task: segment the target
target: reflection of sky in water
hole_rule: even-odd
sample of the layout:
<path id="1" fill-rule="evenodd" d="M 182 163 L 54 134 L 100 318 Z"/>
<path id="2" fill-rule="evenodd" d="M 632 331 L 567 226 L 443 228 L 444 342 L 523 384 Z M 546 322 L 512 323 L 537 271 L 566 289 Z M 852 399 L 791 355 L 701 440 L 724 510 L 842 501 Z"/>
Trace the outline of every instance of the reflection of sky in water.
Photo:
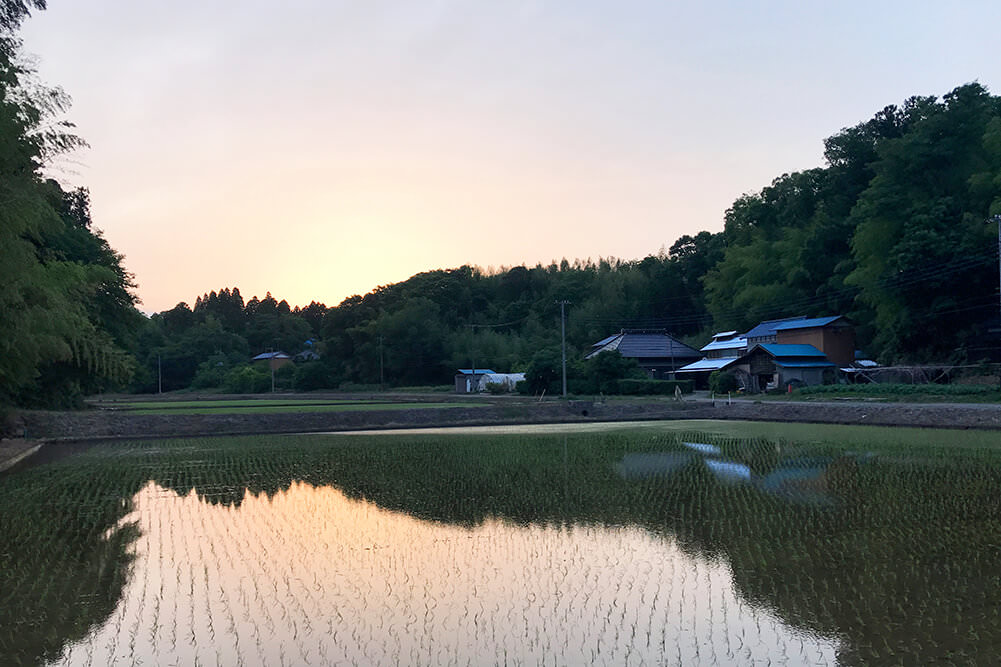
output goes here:
<path id="1" fill-rule="evenodd" d="M 728 566 L 684 555 L 671 541 L 636 527 L 515 525 L 493 520 L 472 529 L 425 521 L 348 498 L 335 488 L 298 484 L 272 498 L 247 496 L 239 508 L 204 503 L 193 494 L 182 497 L 151 482 L 135 497 L 134 519 L 141 529 L 133 575 L 114 614 L 83 641 L 66 649 L 64 664 L 101 665 L 114 663 L 175 664 L 373 664 L 746 664 L 771 661 L 785 664 L 834 663 L 837 642 L 789 628 L 773 615 L 744 603 L 734 593 Z"/>

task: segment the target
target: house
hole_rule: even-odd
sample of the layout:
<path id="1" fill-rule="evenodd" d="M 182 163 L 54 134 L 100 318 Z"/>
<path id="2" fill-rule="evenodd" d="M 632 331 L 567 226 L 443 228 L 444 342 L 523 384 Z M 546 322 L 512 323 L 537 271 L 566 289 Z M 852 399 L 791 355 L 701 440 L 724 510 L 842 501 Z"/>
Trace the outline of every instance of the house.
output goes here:
<path id="1" fill-rule="evenodd" d="M 727 331 L 714 334 L 710 343 L 700 349 L 704 356 L 699 360 L 678 369 L 677 373 L 684 379 L 694 379 L 697 388 L 707 388 L 709 375 L 714 371 L 726 369 L 742 355 L 747 351 L 747 338 L 738 334 L 737 331 Z"/>
<path id="2" fill-rule="evenodd" d="M 832 376 L 837 369 L 837 365 L 829 361 L 822 351 L 810 344 L 791 344 L 766 343 L 757 345 L 744 355 L 733 361 L 731 367 L 747 390 L 753 393 L 775 388 L 823 384 L 827 376 Z"/>
<path id="3" fill-rule="evenodd" d="M 806 316 L 796 316 L 794 317 L 762 321 L 742 336 L 747 340 L 747 349 L 750 350 L 756 345 L 766 343 L 778 343 L 777 327 L 794 322 L 807 320 Z"/>
<path id="4" fill-rule="evenodd" d="M 271 370 L 277 370 L 282 367 L 292 363 L 292 358 L 286 353 L 280 351 L 264 352 L 254 357 L 250 360 L 255 363 L 267 364 Z"/>
<path id="5" fill-rule="evenodd" d="M 293 359 L 296 362 L 317 361 L 321 358 L 314 341 L 311 339 L 304 341 L 303 350 L 296 354 Z"/>
<path id="6" fill-rule="evenodd" d="M 665 331 L 624 330 L 617 334 L 606 338 L 592 345 L 592 349 L 584 359 L 591 359 L 604 352 L 616 350 L 625 358 L 634 359 L 641 368 L 646 371 L 651 379 L 669 379 L 679 368 L 698 360 L 701 356 L 698 351 L 674 338 Z"/>
<path id="7" fill-rule="evenodd" d="M 779 323 L 774 326 L 777 344 L 806 344 L 811 345 L 822 351 L 827 358 L 839 366 L 851 366 L 856 357 L 854 327 L 845 317 L 838 315 L 816 318 L 804 318 Z"/>

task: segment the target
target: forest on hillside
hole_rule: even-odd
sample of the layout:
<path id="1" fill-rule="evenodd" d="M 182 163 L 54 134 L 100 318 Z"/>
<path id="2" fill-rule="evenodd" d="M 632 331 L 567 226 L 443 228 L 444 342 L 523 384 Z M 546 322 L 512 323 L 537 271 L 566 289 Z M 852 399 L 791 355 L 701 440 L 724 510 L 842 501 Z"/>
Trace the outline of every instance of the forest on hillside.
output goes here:
<path id="1" fill-rule="evenodd" d="M 260 391 L 271 388 L 269 374 L 248 362 L 253 355 L 273 349 L 295 354 L 308 349 L 320 357 L 283 371 L 280 386 L 299 389 L 447 384 L 460 366 L 546 373 L 559 363 L 560 302 L 566 302 L 566 334 L 572 375 L 589 372 L 581 358 L 593 343 L 623 329 L 665 330 L 698 347 L 716 330 L 748 329 L 763 318 L 841 314 L 855 321 L 860 348 L 883 363 L 976 362 L 1001 355 L 998 271 L 997 215 L 1001 214 L 1001 100 L 976 82 L 962 85 L 941 97 L 914 96 L 824 140 L 824 166 L 779 176 L 760 191 L 739 197 L 725 213 L 723 232 L 696 232 L 643 259 L 568 260 L 489 272 L 470 266 L 425 272 L 329 307 L 319 302 L 296 308 L 270 294 L 246 300 L 237 287 L 225 286 L 147 318 L 138 311 L 132 276 L 92 222 L 87 189 L 65 189 L 44 175 L 52 160 L 84 143 L 61 118 L 68 100 L 59 90 L 42 87 L 18 60 L 17 28 L 30 8 L 44 9 L 42 0 L 0 0 L 0 371 L 0 403 L 66 406 L 88 393 L 122 389 L 142 392 L 182 389 Z"/>

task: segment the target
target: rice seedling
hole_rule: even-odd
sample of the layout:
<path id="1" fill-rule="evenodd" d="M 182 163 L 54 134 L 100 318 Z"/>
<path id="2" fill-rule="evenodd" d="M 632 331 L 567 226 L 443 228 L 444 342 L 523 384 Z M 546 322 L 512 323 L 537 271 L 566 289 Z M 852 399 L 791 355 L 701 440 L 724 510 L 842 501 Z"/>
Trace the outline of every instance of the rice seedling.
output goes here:
<path id="1" fill-rule="evenodd" d="M 357 662 L 376 664 L 470 662 L 483 655 L 512 662 L 721 663 L 765 661 L 864 664 L 879 662 L 992 662 L 1001 657 L 1001 571 L 1001 447 L 983 433 L 840 429 L 737 430 L 736 425 L 687 424 L 688 431 L 657 426 L 582 434 L 309 436 L 271 436 L 106 444 L 0 478 L 0 664 L 97 664 L 121 661 L 151 664 Z"/>

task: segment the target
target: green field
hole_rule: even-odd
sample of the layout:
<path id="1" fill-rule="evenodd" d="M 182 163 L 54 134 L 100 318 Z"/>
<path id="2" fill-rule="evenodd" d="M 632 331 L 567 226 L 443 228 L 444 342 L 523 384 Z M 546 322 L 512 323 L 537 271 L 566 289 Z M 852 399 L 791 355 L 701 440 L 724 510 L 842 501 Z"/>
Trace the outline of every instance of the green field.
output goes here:
<path id="1" fill-rule="evenodd" d="M 795 662 L 857 664 L 996 664 L 1001 657 L 1001 438 L 990 432 L 693 421 L 649 424 L 471 428 L 445 433 L 223 437 L 48 447 L 35 461 L 0 476 L 0 664 L 145 664 L 449 663 L 464 662 L 657 662 Z"/>
<path id="2" fill-rule="evenodd" d="M 142 415 L 199 415 L 222 414 L 251 414 L 338 412 L 464 407 L 477 407 L 485 404 L 470 402 L 404 402 L 349 400 L 324 400 L 320 401 L 306 399 L 270 400 L 237 399 L 231 400 L 179 401 L 148 401 L 100 403 L 96 407 Z"/>

